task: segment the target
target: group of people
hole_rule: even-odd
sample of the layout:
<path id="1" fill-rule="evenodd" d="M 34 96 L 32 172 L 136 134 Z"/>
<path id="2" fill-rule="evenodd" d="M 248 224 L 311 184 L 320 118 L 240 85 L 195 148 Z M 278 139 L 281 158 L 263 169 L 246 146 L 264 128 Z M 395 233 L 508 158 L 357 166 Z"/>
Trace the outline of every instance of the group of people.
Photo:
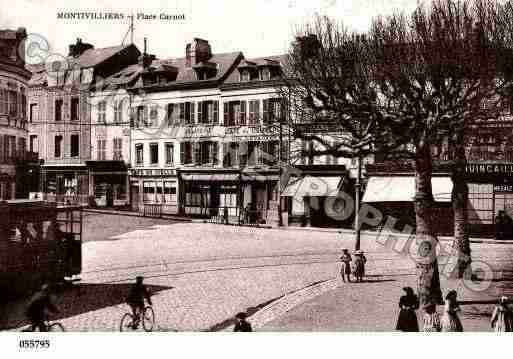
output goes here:
<path id="1" fill-rule="evenodd" d="M 463 327 L 458 315 L 460 308 L 458 304 L 456 291 L 452 290 L 447 293 L 445 300 L 445 304 L 441 320 L 436 309 L 436 304 L 430 303 L 424 305 L 423 331 L 430 332 L 463 332 Z M 419 332 L 419 327 L 416 312 L 420 305 L 418 297 L 411 287 L 404 287 L 405 295 L 400 297 L 399 306 L 400 310 L 396 326 L 396 330 L 408 332 Z M 502 332 L 502 331 L 509 332 L 513 330 L 513 312 L 508 305 L 508 298 L 504 296 L 500 298 L 498 305 L 495 308 L 491 318 L 491 326 L 495 331 Z"/>
<path id="2" fill-rule="evenodd" d="M 351 282 L 351 274 L 355 277 L 355 282 L 362 282 L 365 275 L 365 270 L 366 258 L 363 251 L 359 250 L 355 251 L 354 254 L 355 258 L 353 259 L 347 248 L 344 247 L 342 255 L 340 258 L 342 265 L 340 272 L 343 281 Z"/>

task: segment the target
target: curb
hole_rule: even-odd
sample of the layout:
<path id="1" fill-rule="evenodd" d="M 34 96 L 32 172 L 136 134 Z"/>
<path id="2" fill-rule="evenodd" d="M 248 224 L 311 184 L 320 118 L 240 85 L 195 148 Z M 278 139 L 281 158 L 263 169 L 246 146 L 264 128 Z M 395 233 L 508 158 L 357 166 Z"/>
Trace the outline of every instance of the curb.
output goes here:
<path id="1" fill-rule="evenodd" d="M 303 288 L 286 295 L 260 310 L 250 317 L 250 321 L 253 328 L 261 328 L 267 323 L 283 315 L 292 309 L 322 294 L 338 287 L 338 279 L 330 279 L 325 281 Z"/>
<path id="2" fill-rule="evenodd" d="M 106 210 L 88 209 L 83 209 L 84 212 L 93 213 L 113 215 L 119 215 L 131 217 L 149 218 L 154 219 L 159 219 L 166 220 L 166 219 L 178 221 L 188 222 L 192 222 L 194 221 L 190 218 L 177 216 L 172 216 L 164 215 L 161 217 L 153 217 L 145 216 L 137 212 L 123 211 L 110 211 Z"/>

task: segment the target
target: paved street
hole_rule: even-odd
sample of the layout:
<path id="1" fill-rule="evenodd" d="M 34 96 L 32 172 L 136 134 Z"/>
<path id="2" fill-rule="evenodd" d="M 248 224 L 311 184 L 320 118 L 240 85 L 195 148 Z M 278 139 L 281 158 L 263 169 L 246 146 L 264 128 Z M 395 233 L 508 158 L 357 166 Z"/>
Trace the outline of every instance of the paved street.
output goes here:
<path id="1" fill-rule="evenodd" d="M 224 321 L 243 309 L 252 313 L 270 301 L 315 283 L 337 277 L 339 265 L 337 261 L 341 247 L 353 247 L 351 235 L 341 236 L 332 231 L 260 229 L 199 223 L 189 223 L 142 219 L 134 222 L 132 217 L 105 215 L 87 219 L 85 228 L 83 250 L 83 270 L 81 283 L 60 293 L 59 300 L 62 311 L 59 317 L 68 330 L 84 331 L 117 330 L 120 317 L 129 308 L 123 303 L 130 284 L 137 275 L 144 275 L 152 293 L 158 329 L 190 330 L 223 329 L 230 323 Z M 368 259 L 367 273 L 371 276 L 391 276 L 398 287 L 410 283 L 414 269 L 412 262 L 376 242 L 371 234 L 362 237 L 362 248 L 366 251 Z M 513 246 L 508 244 L 474 244 L 475 257 L 505 268 L 513 268 L 510 258 Z M 20 302 L 6 306 L 5 313 L 11 313 L 1 322 L 2 326 L 19 326 L 22 322 Z M 88 232 L 97 233 L 101 225 L 109 226 L 109 237 L 88 239 Z M 507 282 L 499 281 L 504 290 L 510 290 Z"/>

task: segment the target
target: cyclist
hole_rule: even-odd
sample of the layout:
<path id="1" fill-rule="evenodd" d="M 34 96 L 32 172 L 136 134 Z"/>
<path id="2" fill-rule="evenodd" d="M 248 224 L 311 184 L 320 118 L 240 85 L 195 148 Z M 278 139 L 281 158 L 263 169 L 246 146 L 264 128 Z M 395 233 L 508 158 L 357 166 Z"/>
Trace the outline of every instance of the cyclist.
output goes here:
<path id="1" fill-rule="evenodd" d="M 31 324 L 31 330 L 35 331 L 38 327 L 40 332 L 46 332 L 47 328 L 45 322 L 47 318 L 47 313 L 48 311 L 56 313 L 59 312 L 58 308 L 54 305 L 50 292 L 50 288 L 48 284 L 44 284 L 41 288 L 31 299 L 27 307 L 26 315 L 29 320 Z"/>
<path id="2" fill-rule="evenodd" d="M 149 305 L 152 305 L 150 294 L 143 282 L 144 277 L 140 276 L 136 276 L 136 283 L 132 287 L 128 296 L 127 300 L 127 304 L 131 307 L 134 318 L 134 328 L 135 330 L 138 326 L 140 318 L 140 314 L 144 312 L 144 299 L 146 299 Z"/>

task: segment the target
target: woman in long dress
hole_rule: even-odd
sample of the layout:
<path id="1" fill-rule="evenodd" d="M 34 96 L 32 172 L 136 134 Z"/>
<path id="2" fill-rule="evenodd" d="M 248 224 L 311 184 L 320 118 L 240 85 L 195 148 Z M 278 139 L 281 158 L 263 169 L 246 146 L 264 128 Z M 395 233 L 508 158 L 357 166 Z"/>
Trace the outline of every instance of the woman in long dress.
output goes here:
<path id="1" fill-rule="evenodd" d="M 458 314 L 459 311 L 461 311 L 457 303 L 457 291 L 451 290 L 446 296 L 446 300 L 444 308 L 444 312 L 442 318 L 441 324 L 443 332 L 462 332 L 463 328 L 460 320 Z"/>
<path id="2" fill-rule="evenodd" d="M 351 272 L 351 263 L 352 259 L 347 248 L 346 250 L 344 247 L 342 256 L 340 257 L 341 263 L 342 261 L 341 271 L 340 271 L 342 279 L 345 283 L 347 277 L 347 282 L 351 282 L 350 278 Z"/>
<path id="3" fill-rule="evenodd" d="M 418 322 L 417 317 L 415 312 L 419 307 L 419 300 L 417 296 L 411 287 L 404 287 L 403 290 L 405 291 L 406 295 L 401 296 L 399 303 L 400 310 L 397 322 L 396 329 L 401 331 L 408 332 L 418 332 L 419 330 Z"/>
<path id="4" fill-rule="evenodd" d="M 362 282 L 365 274 L 365 267 L 366 259 L 363 253 L 363 251 L 359 250 L 358 249 L 355 253 L 354 270 L 354 275 L 356 279 L 357 282 Z"/>
<path id="5" fill-rule="evenodd" d="M 504 296 L 500 298 L 499 304 L 495 308 L 491 318 L 491 327 L 497 332 L 513 332 L 513 313 L 507 304 L 508 297 Z"/>

